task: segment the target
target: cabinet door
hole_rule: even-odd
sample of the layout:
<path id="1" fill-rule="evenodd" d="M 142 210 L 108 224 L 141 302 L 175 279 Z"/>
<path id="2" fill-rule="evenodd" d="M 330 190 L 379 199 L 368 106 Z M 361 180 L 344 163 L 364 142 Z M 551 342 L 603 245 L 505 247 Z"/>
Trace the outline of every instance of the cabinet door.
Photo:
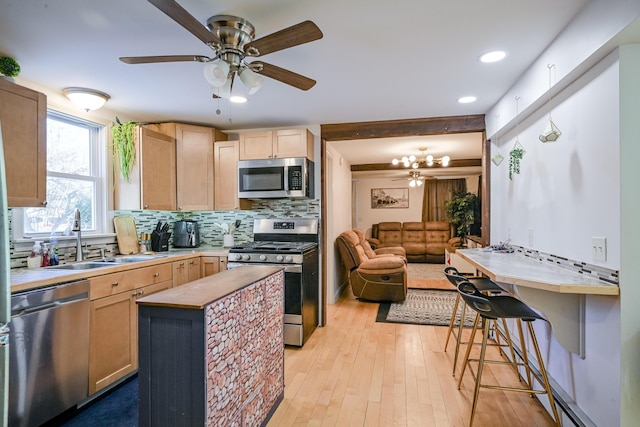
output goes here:
<path id="1" fill-rule="evenodd" d="M 90 306 L 90 339 L 89 362 L 89 395 L 94 393 L 132 372 L 137 368 L 137 333 L 136 329 L 137 323 L 137 312 L 133 292 L 130 291 L 91 301 Z"/>
<path id="2" fill-rule="evenodd" d="M 173 273 L 173 285 L 174 287 L 182 285 L 189 281 L 189 274 L 187 264 L 187 260 L 182 260 L 180 261 L 176 261 L 172 263 Z"/>
<path id="3" fill-rule="evenodd" d="M 227 257 L 205 256 L 201 258 L 201 265 L 202 277 L 206 277 L 227 269 L 226 266 Z"/>
<path id="4" fill-rule="evenodd" d="M 216 142 L 214 145 L 215 201 L 215 210 L 235 210 L 239 209 L 238 189 L 238 171 L 237 167 L 239 158 L 239 141 L 227 141 L 223 142 Z"/>
<path id="5" fill-rule="evenodd" d="M 292 129 L 288 130 L 276 130 L 273 145 L 273 157 L 281 158 L 298 157 L 306 157 L 313 161 L 313 136 L 307 129 Z"/>
<path id="6" fill-rule="evenodd" d="M 272 147 L 273 141 L 273 131 L 266 131 L 264 132 L 255 132 L 243 133 L 239 135 L 239 145 L 240 149 L 239 158 L 241 160 L 264 159 L 272 158 L 273 151 Z"/>
<path id="7" fill-rule="evenodd" d="M 140 148 L 141 190 L 142 208 L 156 210 L 176 210 L 176 150 L 174 138 L 141 127 L 140 132 Z"/>
<path id="8" fill-rule="evenodd" d="M 176 152 L 177 206 L 179 210 L 189 211 L 196 210 L 214 210 L 214 151 L 213 128 L 181 124 L 176 124 Z"/>
<path id="9" fill-rule="evenodd" d="M 188 282 L 197 280 L 201 278 L 201 261 L 199 257 L 187 260 L 188 266 Z"/>
<path id="10" fill-rule="evenodd" d="M 0 122 L 2 133 L 6 171 L 8 207 L 43 207 L 46 203 L 46 110 L 47 104 L 45 95 L 4 80 L 0 78 Z"/>

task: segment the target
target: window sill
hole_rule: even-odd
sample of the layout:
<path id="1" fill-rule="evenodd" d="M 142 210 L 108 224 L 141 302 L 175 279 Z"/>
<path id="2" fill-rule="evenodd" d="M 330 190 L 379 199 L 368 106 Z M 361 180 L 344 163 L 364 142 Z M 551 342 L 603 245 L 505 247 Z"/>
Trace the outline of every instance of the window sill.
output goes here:
<path id="1" fill-rule="evenodd" d="M 83 234 L 81 239 L 83 244 L 93 244 L 112 243 L 116 241 L 116 233 L 104 233 L 102 234 Z M 27 238 L 15 239 L 13 242 L 15 251 L 21 251 L 30 249 L 36 241 L 40 241 L 44 243 L 49 243 L 51 238 L 32 237 L 34 238 Z M 58 248 L 76 247 L 76 236 L 56 236 L 58 239 Z"/>

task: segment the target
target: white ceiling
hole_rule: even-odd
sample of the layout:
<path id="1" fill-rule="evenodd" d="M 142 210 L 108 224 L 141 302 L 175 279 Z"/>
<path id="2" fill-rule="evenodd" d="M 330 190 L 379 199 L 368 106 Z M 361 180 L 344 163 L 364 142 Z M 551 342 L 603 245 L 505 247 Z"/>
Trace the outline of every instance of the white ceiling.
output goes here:
<path id="1" fill-rule="evenodd" d="M 21 78 L 59 94 L 64 87 L 79 86 L 100 90 L 112 95 L 105 109 L 140 122 L 179 121 L 211 125 L 224 130 L 482 114 L 486 113 L 589 0 L 482 0 L 358 0 L 267 0 L 179 0 L 179 4 L 203 23 L 214 14 L 230 14 L 244 17 L 255 26 L 258 38 L 308 19 L 316 23 L 325 35 L 323 39 L 268 55 L 260 59 L 318 80 L 316 86 L 305 92 L 267 78 L 262 88 L 244 106 L 211 99 L 211 90 L 202 75 L 203 64 L 195 62 L 128 65 L 117 60 L 121 56 L 172 55 L 212 55 L 210 48 L 145 0 L 2 0 L 0 7 L 0 54 L 14 57 L 21 63 Z M 344 144 L 339 150 L 352 164 L 388 162 L 391 158 L 427 146 L 436 157 L 447 153 L 453 158 L 472 158 L 481 148 L 474 145 L 474 153 L 460 152 L 453 135 L 430 141 L 374 142 Z M 483 64 L 477 60 L 481 54 L 496 49 L 506 50 L 509 56 L 501 63 Z M 470 94 L 479 99 L 473 104 L 458 104 L 457 99 Z M 446 149 L 436 149 L 436 140 L 447 140 Z"/>

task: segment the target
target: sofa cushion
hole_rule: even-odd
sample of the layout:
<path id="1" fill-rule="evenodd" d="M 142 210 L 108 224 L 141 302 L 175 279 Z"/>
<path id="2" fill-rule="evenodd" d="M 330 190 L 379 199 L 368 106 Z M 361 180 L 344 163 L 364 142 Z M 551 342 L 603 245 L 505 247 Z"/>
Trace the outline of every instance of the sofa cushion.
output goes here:
<path id="1" fill-rule="evenodd" d="M 402 246 L 402 223 L 398 222 L 380 222 L 378 229 L 378 235 L 377 237 L 381 244 L 377 247 Z"/>

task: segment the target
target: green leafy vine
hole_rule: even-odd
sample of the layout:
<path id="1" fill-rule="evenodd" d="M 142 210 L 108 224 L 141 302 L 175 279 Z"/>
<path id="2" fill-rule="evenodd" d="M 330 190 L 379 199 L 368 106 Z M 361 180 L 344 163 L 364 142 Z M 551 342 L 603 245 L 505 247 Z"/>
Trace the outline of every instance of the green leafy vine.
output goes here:
<path id="1" fill-rule="evenodd" d="M 117 116 L 116 119 L 116 123 L 111 127 L 111 131 L 113 139 L 113 154 L 114 168 L 118 165 L 123 178 L 128 182 L 132 171 L 135 160 L 134 133 L 137 122 L 133 121 L 128 121 L 122 124 Z"/>
<path id="2" fill-rule="evenodd" d="M 513 174 L 520 174 L 520 161 L 523 157 L 524 153 L 524 150 L 520 148 L 513 148 L 509 154 L 509 179 L 512 180 L 513 178 Z"/>

